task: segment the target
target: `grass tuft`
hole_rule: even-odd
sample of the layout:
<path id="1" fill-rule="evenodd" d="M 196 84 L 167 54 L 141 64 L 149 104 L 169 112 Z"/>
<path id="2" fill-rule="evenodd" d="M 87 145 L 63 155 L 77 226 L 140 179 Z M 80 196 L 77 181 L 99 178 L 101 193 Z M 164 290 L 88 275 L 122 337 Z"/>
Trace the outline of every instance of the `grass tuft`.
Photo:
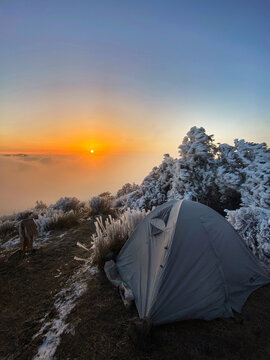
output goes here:
<path id="1" fill-rule="evenodd" d="M 68 212 L 65 212 L 61 210 L 55 210 L 49 209 L 44 215 L 40 215 L 38 220 L 36 221 L 39 227 L 41 233 L 42 233 L 53 230 L 60 230 L 73 227 L 80 224 L 79 215 L 77 214 L 72 210 Z"/>
<path id="2" fill-rule="evenodd" d="M 93 266 L 98 266 L 98 268 L 103 269 L 105 261 L 105 257 L 108 253 L 112 252 L 117 255 L 125 243 L 131 235 L 138 223 L 142 221 L 148 213 L 144 210 L 132 210 L 128 209 L 123 213 L 117 219 L 113 219 L 111 215 L 110 215 L 103 221 L 102 217 L 98 217 L 95 223 L 96 233 L 92 235 L 91 240 L 91 250 L 92 248 L 91 262 Z"/>
<path id="3" fill-rule="evenodd" d="M 111 214 L 112 215 L 114 211 L 112 208 L 112 202 L 109 196 L 95 196 L 90 199 L 89 203 L 91 214 L 92 215 L 94 216 L 99 215 L 107 215 Z"/>

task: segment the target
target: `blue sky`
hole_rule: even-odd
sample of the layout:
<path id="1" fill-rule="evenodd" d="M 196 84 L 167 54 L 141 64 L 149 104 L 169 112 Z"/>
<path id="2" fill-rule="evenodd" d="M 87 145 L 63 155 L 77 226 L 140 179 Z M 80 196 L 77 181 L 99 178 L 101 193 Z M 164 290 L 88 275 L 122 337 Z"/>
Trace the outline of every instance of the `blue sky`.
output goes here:
<path id="1" fill-rule="evenodd" d="M 208 133 L 214 133 L 217 140 L 232 142 L 233 138 L 240 137 L 250 141 L 270 141 L 269 127 L 270 121 L 270 67 L 270 1 L 109 1 L 34 1 L 2 0 L 0 6 L 0 100 L 1 136 L 14 143 L 25 126 L 30 126 L 32 137 L 40 130 L 58 123 L 79 123 L 98 111 L 109 113 L 111 108 L 116 108 L 119 115 L 118 127 L 126 127 L 132 135 L 138 126 L 142 129 L 139 142 L 154 141 L 159 136 L 157 151 L 176 149 L 185 133 L 192 125 L 204 126 Z M 20 150 L 32 149 L 36 145 L 26 138 Z M 111 120 L 99 115 L 99 121 L 109 126 Z M 13 150 L 5 144 L 0 150 Z M 79 120 L 74 118 L 75 110 L 80 114 Z M 97 126 L 90 119 L 89 127 Z M 150 133 L 154 130 L 154 138 Z"/>

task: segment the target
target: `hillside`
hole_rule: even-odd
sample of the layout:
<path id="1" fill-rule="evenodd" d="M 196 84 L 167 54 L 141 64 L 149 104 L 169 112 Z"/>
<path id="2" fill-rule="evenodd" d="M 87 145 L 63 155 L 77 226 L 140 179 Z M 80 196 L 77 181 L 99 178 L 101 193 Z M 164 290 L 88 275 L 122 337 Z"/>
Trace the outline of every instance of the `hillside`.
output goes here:
<path id="1" fill-rule="evenodd" d="M 104 262 L 104 256 L 111 251 L 117 252 L 132 233 L 137 223 L 146 215 L 146 211 L 171 199 L 184 199 L 198 201 L 213 208 L 227 218 L 263 266 L 269 270 L 270 261 L 269 184 L 269 150 L 265 143 L 257 144 L 235 139 L 234 147 L 227 144 L 214 144 L 212 135 L 207 135 L 203 128 L 192 127 L 179 147 L 179 159 L 173 159 L 166 153 L 163 162 L 146 176 L 141 185 L 125 184 L 114 197 L 108 192 L 92 197 L 87 204 L 74 197 L 65 197 L 48 206 L 39 200 L 34 208 L 0 218 L 0 284 L 1 288 L 0 303 L 0 360 L 27 359 L 154 359 L 270 359 L 270 345 L 268 337 L 270 329 L 270 286 L 262 287 L 251 295 L 244 307 L 243 314 L 235 319 L 219 319 L 212 321 L 186 321 L 155 327 L 145 343 L 135 346 L 127 335 L 130 321 L 138 315 L 135 307 L 128 311 L 124 307 L 117 290 L 109 283 L 103 272 L 85 262 L 73 259 L 89 257 L 89 253 L 76 245 L 78 241 L 90 247 L 90 236 L 97 230 L 92 240 L 94 245 L 92 259 L 101 269 Z M 24 257 L 19 250 L 18 226 L 20 221 L 30 217 L 34 218 L 41 234 L 35 242 L 35 250 Z M 105 222 L 99 221 L 96 230 L 94 222 L 95 216 L 102 214 L 103 219 L 110 215 Z"/>
<path id="2" fill-rule="evenodd" d="M 135 347 L 127 336 L 128 321 L 136 316 L 136 309 L 125 310 L 117 291 L 107 280 L 105 275 L 82 263 L 74 260 L 74 256 L 85 257 L 85 252 L 76 245 L 77 241 L 88 243 L 90 235 L 94 230 L 94 223 L 90 220 L 65 231 L 52 231 L 49 235 L 39 238 L 34 253 L 22 258 L 17 245 L 9 250 L 2 250 L 0 261 L 1 310 L 0 359 L 10 360 L 15 359 L 51 359 L 55 350 L 55 359 L 202 359 L 268 359 L 270 355 L 269 333 L 270 329 L 270 286 L 263 287 L 251 295 L 243 309 L 243 322 L 230 319 L 219 319 L 212 321 L 186 321 L 156 327 L 146 343 Z"/>

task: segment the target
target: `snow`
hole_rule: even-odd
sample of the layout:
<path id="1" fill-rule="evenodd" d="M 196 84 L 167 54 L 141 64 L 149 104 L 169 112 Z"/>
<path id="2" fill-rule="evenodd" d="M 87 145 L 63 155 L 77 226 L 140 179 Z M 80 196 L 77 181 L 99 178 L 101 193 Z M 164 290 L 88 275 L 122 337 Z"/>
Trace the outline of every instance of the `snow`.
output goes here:
<path id="1" fill-rule="evenodd" d="M 117 191 L 117 193 L 116 197 L 119 198 L 126 195 L 139 189 L 139 185 L 135 184 L 136 183 L 130 184 L 131 183 L 127 183 L 123 185 L 122 188 Z"/>
<path id="2" fill-rule="evenodd" d="M 9 250 L 14 247 L 20 244 L 20 240 L 19 237 L 16 236 L 14 237 L 3 244 L 1 244 L 1 248 L 6 249 L 4 250 Z"/>
<path id="3" fill-rule="evenodd" d="M 18 236 L 15 236 L 6 242 L 0 245 L 1 254 L 0 256 L 4 258 L 5 254 L 13 250 L 13 251 L 21 247 L 20 240 Z M 34 249 L 39 249 L 43 247 L 48 245 L 51 241 L 55 242 L 55 238 L 52 236 L 50 236 L 50 232 L 46 232 L 43 236 L 36 238 L 33 245 Z M 62 238 L 64 235 L 66 234 L 62 234 Z"/>
<path id="4" fill-rule="evenodd" d="M 148 176 L 146 176 L 141 185 L 139 189 L 132 193 L 130 195 L 127 199 L 127 206 L 136 209 L 142 209 L 151 210 L 153 206 L 156 206 L 165 202 L 168 198 L 168 191 L 172 186 L 173 177 L 175 170 L 176 163 L 176 159 L 174 159 L 168 154 L 164 154 L 164 158 L 162 162 L 159 167 L 154 167 Z"/>
<path id="5" fill-rule="evenodd" d="M 99 271 L 94 267 L 90 267 L 90 265 L 84 264 L 67 282 L 66 287 L 56 294 L 56 299 L 54 303 L 54 306 L 57 312 L 57 317 L 51 320 L 45 322 L 37 334 L 33 335 L 33 340 L 42 334 L 43 342 L 38 349 L 38 351 L 33 360 L 48 360 L 52 359 L 58 346 L 60 343 L 61 335 L 68 330 L 69 325 L 66 321 L 68 315 L 75 306 L 76 304 L 76 300 L 85 293 L 87 286 L 86 282 L 90 275 L 94 275 Z M 47 313 L 43 320 L 45 321 L 48 315 Z"/>
<path id="6" fill-rule="evenodd" d="M 236 210 L 227 212 L 227 217 L 229 221 L 234 227 L 245 241 L 248 246 L 253 252 L 259 260 L 265 264 L 265 265 L 270 266 L 270 209 L 266 209 L 254 206 L 249 206 L 247 207 L 242 207 Z"/>

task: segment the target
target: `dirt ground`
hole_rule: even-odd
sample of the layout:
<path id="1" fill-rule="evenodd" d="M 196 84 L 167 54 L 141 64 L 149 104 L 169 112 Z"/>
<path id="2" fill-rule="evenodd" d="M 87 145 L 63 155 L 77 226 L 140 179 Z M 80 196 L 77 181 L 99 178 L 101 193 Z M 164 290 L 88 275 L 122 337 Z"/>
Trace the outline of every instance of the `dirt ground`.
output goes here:
<path id="1" fill-rule="evenodd" d="M 89 282 L 88 292 L 78 301 L 77 306 L 68 318 L 76 324 L 75 335 L 65 334 L 62 338 L 61 343 L 56 353 L 56 359 L 89 359 L 93 360 L 110 359 L 134 359 L 153 360 L 208 359 L 247 359 L 253 360 L 270 359 L 270 286 L 263 287 L 252 294 L 245 305 L 243 311 L 243 321 L 236 321 L 232 319 L 219 319 L 211 321 L 196 320 L 174 323 L 156 327 L 145 343 L 135 347 L 130 340 L 127 332 L 129 320 L 136 316 L 136 310 L 126 311 L 115 288 L 109 283 L 102 273 Z"/>
<path id="2" fill-rule="evenodd" d="M 85 251 L 81 249 L 76 245 L 77 241 L 86 241 L 89 243 L 90 235 L 94 230 L 94 226 L 93 222 L 86 222 L 81 225 L 66 231 L 54 231 L 51 235 L 49 241 L 43 247 L 24 257 L 19 251 L 8 253 L 0 259 L 0 359 L 31 359 L 37 351 L 37 348 L 41 341 L 41 337 L 32 341 L 32 336 L 39 331 L 41 325 L 40 321 L 49 311 L 49 318 L 53 318 L 55 314 L 55 310 L 53 305 L 55 301 L 55 296 L 64 286 L 66 282 L 81 265 L 81 263 L 74 260 L 74 256 L 86 257 Z"/>
<path id="3" fill-rule="evenodd" d="M 130 340 L 127 331 L 130 320 L 137 315 L 135 307 L 128 311 L 124 307 L 117 291 L 107 280 L 103 273 L 99 273 L 89 278 L 87 291 L 77 300 L 77 304 L 68 316 L 67 321 L 73 326 L 73 331 L 63 334 L 53 359 L 70 360 L 83 359 L 91 360 L 114 359 L 172 360 L 189 359 L 244 359 L 251 360 L 270 359 L 270 286 L 266 286 L 253 293 L 249 298 L 243 309 L 243 322 L 230 319 L 219 319 L 212 321 L 188 321 L 169 324 L 154 328 L 149 338 L 142 344 L 134 346 Z M 85 252 L 76 246 L 76 241 L 87 242 L 94 227 L 93 222 L 87 222 L 66 232 L 63 237 L 58 237 L 63 232 L 55 232 L 51 235 L 54 240 L 24 259 L 19 252 L 8 254 L 0 260 L 0 360 L 21 360 L 32 359 L 42 341 L 41 337 L 32 340 L 33 335 L 37 333 L 41 327 L 40 320 L 49 312 L 48 318 L 53 318 L 55 314 L 54 304 L 55 296 L 64 286 L 67 280 L 82 264 L 74 260 L 74 256 L 85 257 Z"/>

